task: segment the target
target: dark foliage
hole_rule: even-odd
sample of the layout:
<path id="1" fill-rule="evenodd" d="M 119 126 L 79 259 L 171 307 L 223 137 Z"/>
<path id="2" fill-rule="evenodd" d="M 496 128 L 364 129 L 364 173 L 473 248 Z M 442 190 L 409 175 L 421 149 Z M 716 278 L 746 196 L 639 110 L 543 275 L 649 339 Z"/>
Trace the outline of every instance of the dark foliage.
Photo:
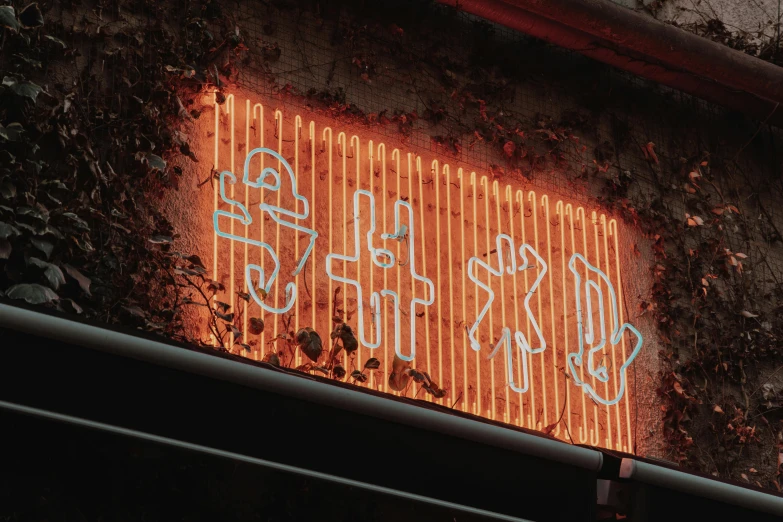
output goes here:
<path id="1" fill-rule="evenodd" d="M 220 88 L 220 76 L 231 77 L 233 63 L 243 49 L 241 38 L 214 1 L 182 3 L 129 0 L 118 2 L 48 2 L 24 6 L 22 2 L 0 8 L 2 83 L 0 90 L 0 295 L 79 314 L 110 323 L 119 322 L 176 337 L 183 337 L 182 307 L 194 303 L 191 293 L 206 299 L 211 287 L 199 258 L 175 252 L 171 244 L 177 235 L 155 206 L 164 190 L 176 190 L 181 169 L 169 166 L 173 157 L 184 156 L 196 161 L 181 125 L 200 116 L 189 108 L 193 97 L 206 89 Z M 224 337 L 213 316 L 212 325 L 216 338 Z"/>

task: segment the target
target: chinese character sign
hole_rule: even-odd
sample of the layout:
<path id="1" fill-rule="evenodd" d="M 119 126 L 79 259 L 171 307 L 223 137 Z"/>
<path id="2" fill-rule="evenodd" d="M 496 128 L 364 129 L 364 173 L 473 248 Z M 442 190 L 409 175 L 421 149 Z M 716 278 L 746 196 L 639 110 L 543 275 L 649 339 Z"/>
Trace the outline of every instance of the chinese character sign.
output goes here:
<path id="1" fill-rule="evenodd" d="M 332 128 L 246 102 L 242 111 L 231 95 L 222 106 L 215 105 L 214 251 L 213 278 L 224 283 L 232 307 L 238 306 L 234 294 L 249 296 L 241 335 L 253 348 L 249 356 L 260 360 L 283 332 L 282 317 L 295 329 L 311 327 L 327 340 L 337 314 L 346 331 L 356 333 L 356 347 L 343 354 L 349 375 L 372 359 L 375 370 L 355 383 L 382 391 L 426 400 L 512 424 L 539 430 L 556 422 L 551 434 L 566 439 L 565 424 L 575 442 L 632 451 L 632 425 L 629 373 L 642 347 L 642 335 L 628 320 L 623 297 L 620 237 L 617 221 L 565 201 L 550 202 L 549 196 L 506 185 L 409 153 L 341 132 L 335 134 Z M 437 382 L 440 394 L 426 395 L 416 386 L 390 385 L 402 367 L 418 378 L 415 382 Z M 263 314 L 269 328 L 255 337 L 247 328 L 247 317 Z"/>

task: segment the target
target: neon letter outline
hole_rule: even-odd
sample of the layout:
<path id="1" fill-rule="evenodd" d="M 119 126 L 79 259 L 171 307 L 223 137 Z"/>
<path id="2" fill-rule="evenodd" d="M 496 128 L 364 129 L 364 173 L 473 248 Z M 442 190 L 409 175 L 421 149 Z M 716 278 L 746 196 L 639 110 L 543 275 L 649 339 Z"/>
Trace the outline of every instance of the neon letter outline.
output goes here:
<path id="1" fill-rule="evenodd" d="M 569 353 L 567 358 L 570 371 L 576 385 L 580 386 L 598 403 L 609 406 L 616 404 L 621 400 L 625 390 L 627 369 L 634 360 L 640 351 L 643 343 L 642 335 L 635 327 L 628 323 L 619 326 L 617 306 L 617 299 L 613 285 L 604 272 L 589 263 L 582 254 L 574 253 L 568 265 L 575 278 L 575 293 L 579 346 L 579 351 L 575 353 Z M 595 389 L 588 383 L 580 379 L 575 366 L 582 366 L 584 354 L 584 343 L 593 344 L 595 337 L 593 322 L 592 291 L 596 292 L 599 308 L 599 320 L 601 332 L 600 341 L 589 350 L 587 361 L 587 367 L 589 374 L 603 383 L 608 382 L 609 377 L 607 368 L 603 365 L 595 369 L 594 354 L 603 349 L 607 342 L 603 301 L 603 294 L 599 286 L 595 281 L 589 280 L 585 281 L 585 294 L 587 306 L 587 332 L 584 332 L 584 321 L 582 311 L 581 295 L 582 277 L 574 265 L 577 259 L 583 262 L 588 269 L 598 275 L 609 290 L 611 303 L 611 309 L 614 327 L 609 342 L 613 345 L 619 344 L 626 330 L 633 332 L 638 339 L 632 352 L 620 369 L 620 383 L 615 397 L 610 400 L 601 397 Z"/>
<path id="2" fill-rule="evenodd" d="M 286 302 L 282 307 L 276 308 L 265 303 L 263 298 L 257 294 L 256 287 L 267 295 L 279 274 L 280 264 L 278 256 L 270 244 L 253 239 L 224 232 L 220 229 L 219 220 L 220 216 L 237 220 L 244 226 L 252 224 L 253 219 L 247 208 L 241 203 L 230 199 L 226 194 L 226 183 L 236 184 L 236 177 L 231 171 L 223 171 L 220 175 L 220 196 L 225 203 L 237 208 L 240 213 L 234 213 L 223 210 L 216 210 L 213 215 L 213 225 L 217 235 L 230 240 L 243 242 L 265 249 L 273 260 L 274 268 L 270 276 L 266 280 L 264 268 L 251 262 L 245 266 L 245 277 L 249 291 L 256 303 L 269 313 L 279 314 L 291 310 L 296 299 L 296 284 L 290 281 L 286 286 Z M 267 213 L 276 223 L 309 235 L 309 243 L 291 275 L 296 276 L 303 268 L 314 246 L 318 233 L 313 230 L 283 219 L 280 216 L 303 220 L 309 217 L 309 201 L 298 193 L 296 179 L 290 164 L 276 151 L 266 148 L 255 148 L 245 158 L 243 182 L 247 187 L 269 190 L 275 192 L 281 190 L 282 182 L 280 172 L 272 167 L 265 167 L 253 182 L 250 178 L 250 163 L 255 154 L 269 154 L 279 161 L 286 171 L 291 181 L 292 194 L 296 201 L 303 204 L 303 212 L 299 213 L 262 202 L 258 205 L 262 212 Z M 259 281 L 257 286 L 253 284 L 252 277 L 254 272 L 258 273 Z M 271 183 L 266 181 L 269 176 L 273 179 Z"/>
<path id="3" fill-rule="evenodd" d="M 412 278 L 426 285 L 428 299 L 413 297 L 410 303 L 410 355 L 403 355 L 401 349 L 401 335 L 399 296 L 395 291 L 387 289 L 371 292 L 370 305 L 375 334 L 375 339 L 367 340 L 364 325 L 365 319 L 364 315 L 363 290 L 360 281 L 337 275 L 333 271 L 333 261 L 357 262 L 362 252 L 360 226 L 360 197 L 365 197 L 369 200 L 370 226 L 366 234 L 366 248 L 376 266 L 386 269 L 392 268 L 396 261 L 394 254 L 389 249 L 373 247 L 373 240 L 376 230 L 376 207 L 374 195 L 367 190 L 359 189 L 354 192 L 353 202 L 354 208 L 354 255 L 330 253 L 326 258 L 326 273 L 333 280 L 350 285 L 356 289 L 358 302 L 358 320 L 359 339 L 363 346 L 373 349 L 381 345 L 381 296 L 390 297 L 394 308 L 395 342 L 395 355 L 405 361 L 411 361 L 415 358 L 416 336 L 416 317 L 415 308 L 417 304 L 431 305 L 434 301 L 434 285 L 432 280 L 416 272 L 415 259 L 414 213 L 410 203 L 399 199 L 394 203 L 395 215 L 395 230 L 393 234 L 381 233 L 381 239 L 402 241 L 408 238 L 408 264 Z M 401 223 L 401 211 L 404 207 L 411 227 L 407 227 Z"/>
<path id="4" fill-rule="evenodd" d="M 530 265 L 526 252 L 530 253 L 542 267 L 537 277 L 527 292 L 524 302 L 525 309 L 538 339 L 538 347 L 532 348 L 522 331 L 514 332 L 514 338 L 522 358 L 524 383 L 521 388 L 514 383 L 511 342 L 511 329 L 504 325 L 500 339 L 487 359 L 492 359 L 497 353 L 501 346 L 505 346 L 507 358 L 507 378 L 509 387 L 519 393 L 525 393 L 529 388 L 529 379 L 526 352 L 534 354 L 543 352 L 547 346 L 540 328 L 530 307 L 530 300 L 543 279 L 548 269 L 546 262 L 529 244 L 520 245 L 518 252 L 523 261 L 522 265 L 517 265 L 513 239 L 505 234 L 499 234 L 496 238 L 496 250 L 498 261 L 497 269 L 475 256 L 468 261 L 468 278 L 488 293 L 489 297 L 468 333 L 471 346 L 475 352 L 480 350 L 481 346 L 477 338 L 477 331 L 486 314 L 490 309 L 495 298 L 495 294 L 491 287 L 479 279 L 475 273 L 475 264 L 481 266 L 494 276 L 500 277 L 506 274 L 512 275 L 517 271 L 535 268 L 535 265 Z M 507 267 L 503 252 L 507 252 L 510 262 Z M 507 244 L 509 250 L 504 250 L 503 242 Z"/>

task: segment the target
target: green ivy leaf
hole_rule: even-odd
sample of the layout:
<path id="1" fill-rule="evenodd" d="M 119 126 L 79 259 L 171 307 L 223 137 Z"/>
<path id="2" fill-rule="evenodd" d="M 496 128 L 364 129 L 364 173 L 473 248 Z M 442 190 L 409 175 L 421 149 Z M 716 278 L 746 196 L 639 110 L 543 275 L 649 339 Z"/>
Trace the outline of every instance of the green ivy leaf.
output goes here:
<path id="1" fill-rule="evenodd" d="M 82 314 L 83 310 L 78 304 L 71 299 L 61 299 L 58 303 L 58 309 L 67 313 L 78 314 Z"/>
<path id="2" fill-rule="evenodd" d="M 63 272 L 58 266 L 34 257 L 28 259 L 28 264 L 36 267 L 44 271 L 44 276 L 48 282 L 50 287 L 57 291 L 61 285 L 65 283 L 65 278 Z"/>
<path id="3" fill-rule="evenodd" d="M 14 122 L 5 127 L 0 123 L 0 137 L 8 141 L 18 141 L 24 131 L 23 127 L 19 122 Z"/>
<path id="4" fill-rule="evenodd" d="M 12 252 L 12 246 L 10 242 L 6 239 L 0 239 L 0 259 L 9 259 Z"/>
<path id="5" fill-rule="evenodd" d="M 167 163 L 160 156 L 153 154 L 148 154 L 146 157 L 149 166 L 154 170 L 158 170 L 162 171 L 165 170 Z"/>
<path id="6" fill-rule="evenodd" d="M 0 26 L 10 30 L 14 32 L 18 32 L 20 25 L 16 18 L 14 8 L 11 6 L 0 6 Z"/>
<path id="7" fill-rule="evenodd" d="M 249 319 L 249 330 L 252 335 L 260 335 L 264 331 L 265 325 L 263 319 L 254 317 Z"/>
<path id="8" fill-rule="evenodd" d="M 66 212 L 61 215 L 67 218 L 72 221 L 75 227 L 89 232 L 90 228 L 86 221 L 82 219 L 77 215 L 71 212 Z"/>
<path id="9" fill-rule="evenodd" d="M 63 50 L 67 48 L 67 44 L 62 40 L 57 38 L 50 35 L 44 35 L 44 38 L 53 42 L 61 46 Z"/>
<path id="10" fill-rule="evenodd" d="M 26 97 L 30 99 L 34 102 L 36 101 L 37 97 L 43 90 L 41 87 L 30 82 L 19 82 L 13 77 L 6 76 L 3 80 L 3 86 L 7 87 L 15 94 L 22 97 Z"/>
<path id="11" fill-rule="evenodd" d="M 321 337 L 310 327 L 300 328 L 295 337 L 296 342 L 299 347 L 312 362 L 317 362 L 323 350 Z"/>
<path id="12" fill-rule="evenodd" d="M 52 243 L 46 240 L 35 237 L 30 239 L 32 245 L 43 253 L 44 253 L 47 259 L 49 259 L 54 247 Z"/>
<path id="13" fill-rule="evenodd" d="M 6 223 L 0 221 L 0 239 L 7 239 L 16 237 L 20 235 L 20 231 L 13 226 Z"/>
<path id="14" fill-rule="evenodd" d="M 217 317 L 228 323 L 233 323 L 234 319 L 234 315 L 233 313 L 225 314 L 218 311 L 215 312 L 215 313 Z"/>
<path id="15" fill-rule="evenodd" d="M 68 264 L 64 264 L 65 273 L 66 273 L 77 282 L 82 290 L 87 296 L 91 296 L 91 292 L 90 290 L 91 284 L 91 280 L 75 268 Z"/>
<path id="16" fill-rule="evenodd" d="M 366 361 L 364 368 L 365 370 L 369 369 L 371 370 L 378 369 L 380 366 L 380 361 L 376 358 L 371 358 Z"/>
<path id="17" fill-rule="evenodd" d="M 280 359 L 278 355 L 276 353 L 270 352 L 264 356 L 263 361 L 274 366 L 279 367 L 281 363 L 280 364 Z"/>
<path id="18" fill-rule="evenodd" d="M 59 299 L 59 296 L 50 288 L 37 284 L 18 284 L 9 288 L 6 294 L 9 298 L 14 299 L 23 300 L 34 305 L 46 304 Z"/>
<path id="19" fill-rule="evenodd" d="M 352 377 L 355 381 L 362 382 L 366 382 L 368 379 L 367 375 L 366 375 L 358 370 L 354 370 L 351 374 L 351 379 Z"/>

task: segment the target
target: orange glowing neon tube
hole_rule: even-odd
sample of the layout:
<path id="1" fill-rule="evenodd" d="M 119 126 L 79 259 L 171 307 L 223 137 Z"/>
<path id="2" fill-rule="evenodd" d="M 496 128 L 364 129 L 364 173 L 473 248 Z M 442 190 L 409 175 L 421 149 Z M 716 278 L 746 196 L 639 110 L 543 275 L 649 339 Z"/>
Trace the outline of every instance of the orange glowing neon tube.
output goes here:
<path id="1" fill-rule="evenodd" d="M 241 317 L 242 342 L 260 346 L 247 355 L 257 359 L 285 348 L 282 323 L 290 318 L 293 330 L 311 325 L 320 335 L 328 353 L 335 288 L 339 288 L 345 321 L 356 331 L 369 310 L 370 339 L 379 338 L 377 348 L 361 344 L 353 357 L 341 352 L 348 382 L 363 385 L 356 375 L 370 358 L 377 358 L 379 367 L 365 375 L 367 385 L 380 391 L 430 401 L 503 422 L 540 430 L 562 417 L 550 434 L 567 441 L 570 433 L 580 443 L 633 452 L 633 411 L 626 373 L 641 348 L 641 334 L 626 321 L 619 222 L 599 211 L 464 170 L 443 161 L 392 148 L 387 169 L 387 145 L 295 115 L 287 123 L 281 108 L 268 113 L 275 125 L 265 125 L 265 105 L 245 100 L 244 138 L 237 139 L 235 97 L 228 95 L 223 109 L 215 100 L 213 163 L 220 179 L 214 178 L 211 212 L 230 222 L 223 230 L 214 216 L 211 277 L 225 286 L 227 295 L 215 295 Z M 388 384 L 395 356 L 403 339 L 417 349 L 407 365 L 408 387 L 393 393 Z M 270 288 L 260 303 L 274 312 L 260 313 L 254 300 L 236 302 L 237 290 L 247 296 L 250 284 L 263 284 Z M 276 153 L 276 161 L 252 160 L 253 178 L 239 171 L 254 148 Z M 248 318 L 263 316 L 269 330 L 251 339 Z M 249 281 L 246 274 L 248 265 L 258 266 L 264 282 Z M 468 273 L 473 260 L 481 260 L 488 273 Z M 382 295 L 377 310 L 359 296 Z M 292 367 L 309 361 L 294 349 Z M 289 298 L 295 299 L 289 312 L 276 312 Z M 509 381 L 528 382 L 529 389 L 512 388 Z M 487 353 L 505 347 L 501 361 Z M 306 232 L 313 232 L 309 249 L 303 248 Z M 537 330 L 544 346 L 533 349 Z M 325 259 L 339 259 L 328 272 Z M 223 172 L 230 172 L 236 181 L 229 185 Z M 241 255 L 235 257 L 236 242 L 241 242 Z M 437 388 L 447 390 L 445 397 L 433 393 Z M 424 163 L 431 166 L 429 175 L 421 171 Z M 230 333 L 224 337 L 233 346 L 235 340 Z M 535 251 L 538 262 L 526 256 Z M 353 235 L 362 236 L 354 247 Z M 283 153 L 293 145 L 293 155 Z"/>

